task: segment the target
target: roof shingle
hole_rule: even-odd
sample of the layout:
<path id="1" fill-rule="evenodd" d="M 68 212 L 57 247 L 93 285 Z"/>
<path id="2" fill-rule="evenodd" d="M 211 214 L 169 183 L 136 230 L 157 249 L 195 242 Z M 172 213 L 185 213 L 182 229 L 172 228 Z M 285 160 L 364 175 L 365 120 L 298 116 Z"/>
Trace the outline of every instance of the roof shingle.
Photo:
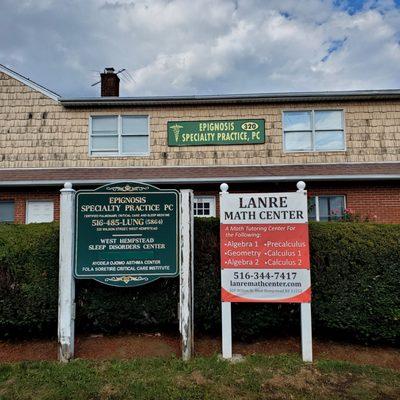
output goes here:
<path id="1" fill-rule="evenodd" d="M 41 185 L 58 185 L 68 181 L 75 183 L 96 183 L 129 180 L 162 183 L 168 182 L 175 183 L 218 182 L 222 180 L 233 181 L 289 181 L 298 179 L 319 180 L 345 180 L 352 179 L 356 180 L 375 179 L 400 179 L 400 163 L 362 163 L 357 164 L 319 164 L 297 165 L 284 165 L 209 167 L 186 167 L 138 168 L 133 167 L 125 168 L 73 168 L 29 169 L 0 169 L 0 186 Z"/>

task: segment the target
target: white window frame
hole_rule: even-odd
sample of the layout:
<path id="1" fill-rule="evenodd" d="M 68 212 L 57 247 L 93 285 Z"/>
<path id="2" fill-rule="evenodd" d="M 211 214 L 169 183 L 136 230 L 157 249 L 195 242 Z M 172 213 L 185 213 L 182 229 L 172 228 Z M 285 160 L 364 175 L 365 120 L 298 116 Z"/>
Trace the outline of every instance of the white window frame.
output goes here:
<path id="1" fill-rule="evenodd" d="M 36 199 L 34 200 L 27 200 L 25 206 L 25 224 L 36 223 L 49 223 L 54 221 L 55 219 L 55 204 L 54 200 L 42 199 Z M 52 203 L 53 205 L 53 210 L 52 208 L 53 213 L 53 217 L 52 221 L 40 222 L 28 222 L 29 218 L 29 206 L 28 208 L 29 203 L 45 203 Z"/>
<path id="2" fill-rule="evenodd" d="M 142 156 L 150 156 L 150 116 L 141 114 L 140 115 L 136 114 L 93 114 L 89 116 L 89 157 L 119 157 Z M 112 154 L 110 152 L 92 151 L 92 119 L 97 117 L 117 117 L 117 126 L 118 148 L 118 153 Z M 122 135 L 122 117 L 130 117 L 147 118 L 147 144 L 148 152 L 142 152 L 122 153 L 122 136 L 136 136 L 134 135 Z"/>
<path id="3" fill-rule="evenodd" d="M 0 224 L 7 223 L 15 223 L 15 208 L 16 204 L 14 200 L 8 200 L 4 199 L 6 200 L 0 200 L 0 204 L 5 203 L 12 203 L 14 207 L 14 211 L 13 218 L 12 220 L 8 220 L 0 221 Z"/>
<path id="4" fill-rule="evenodd" d="M 195 195 L 194 198 L 194 203 L 199 202 L 210 202 L 210 215 L 194 215 L 195 217 L 202 218 L 215 217 L 216 215 L 216 196 L 204 195 Z"/>
<path id="5" fill-rule="evenodd" d="M 346 152 L 347 148 L 346 140 L 345 121 L 345 110 L 342 108 L 331 108 L 327 109 L 289 109 L 283 110 L 281 114 L 282 128 L 282 139 L 283 149 L 284 153 L 307 153 L 340 152 Z M 343 144 L 344 145 L 343 149 L 335 149 L 331 150 L 325 149 L 321 150 L 315 149 L 315 131 L 316 133 L 315 124 L 315 112 L 319 111 L 340 111 L 342 118 Z M 311 136 L 312 148 L 308 150 L 290 150 L 286 149 L 285 138 L 284 115 L 285 113 L 289 113 L 292 112 L 311 112 Z M 339 130 L 337 129 L 330 129 L 320 130 L 317 131 L 326 131 Z M 297 132 L 308 132 L 309 130 L 300 131 Z"/>
<path id="6" fill-rule="evenodd" d="M 343 200 L 344 211 L 347 207 L 346 203 L 347 201 L 346 195 L 340 194 L 331 194 L 329 195 L 320 195 L 310 196 L 311 198 L 315 198 L 315 222 L 320 222 L 320 218 L 319 201 L 319 197 L 343 197 L 344 201 Z"/>

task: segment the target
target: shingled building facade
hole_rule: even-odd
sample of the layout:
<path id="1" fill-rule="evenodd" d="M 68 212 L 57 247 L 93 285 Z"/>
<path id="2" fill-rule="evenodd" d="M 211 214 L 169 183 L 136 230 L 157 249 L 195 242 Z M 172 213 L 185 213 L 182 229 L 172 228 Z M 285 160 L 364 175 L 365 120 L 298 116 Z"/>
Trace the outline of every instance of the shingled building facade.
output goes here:
<path id="1" fill-rule="evenodd" d="M 59 219 L 59 191 L 65 181 L 70 181 L 76 189 L 95 187 L 114 181 L 142 181 L 162 187 L 193 188 L 195 195 L 195 215 L 200 216 L 217 216 L 219 185 L 223 182 L 230 184 L 230 191 L 271 192 L 295 190 L 295 182 L 301 179 L 306 182 L 309 195 L 311 219 L 320 220 L 340 219 L 349 217 L 385 223 L 400 223 L 400 90 L 308 93 L 286 93 L 242 95 L 126 98 L 104 93 L 100 98 L 63 98 L 0 64 L 0 221 L 19 223 L 45 222 Z M 215 121 L 240 121 L 243 127 L 256 121 L 263 121 L 264 140 L 255 142 L 249 140 L 202 144 L 195 141 L 202 136 L 187 133 L 188 143 L 173 144 L 169 137 L 169 127 L 184 130 L 186 125 L 195 122 L 214 129 Z"/>

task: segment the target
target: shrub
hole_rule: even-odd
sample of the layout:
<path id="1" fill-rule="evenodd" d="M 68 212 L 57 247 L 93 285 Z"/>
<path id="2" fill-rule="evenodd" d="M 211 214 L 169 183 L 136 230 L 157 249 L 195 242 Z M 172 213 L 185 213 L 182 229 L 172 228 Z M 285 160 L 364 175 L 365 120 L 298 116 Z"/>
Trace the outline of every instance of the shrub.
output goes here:
<path id="1" fill-rule="evenodd" d="M 58 291 L 58 227 L 54 224 L 35 224 L 31 225 L 0 225 L 0 334 L 4 336 L 11 335 L 23 336 L 34 335 L 54 335 L 57 319 Z"/>
<path id="2" fill-rule="evenodd" d="M 400 336 L 400 225 L 391 225 L 363 223 L 313 223 L 310 230 L 313 297 L 313 320 L 316 332 L 321 331 L 348 339 L 356 339 L 368 342 L 372 341 L 399 342 Z"/>
<path id="3" fill-rule="evenodd" d="M 369 342 L 398 343 L 400 338 L 400 225 L 346 223 L 310 223 L 310 232 L 313 296 L 313 329 L 316 336 Z M 0 333 L 3 337 L 26 336 L 52 336 L 56 335 L 58 283 L 58 224 L 33 224 L 29 225 L 0 225 Z M 179 281 L 175 279 L 161 279 L 153 283 L 136 288 L 114 288 L 89 280 L 77 280 L 77 332 L 93 332 L 116 333 L 128 330 L 177 330 Z M 195 224 L 195 318 L 196 334 L 220 334 L 220 277 L 219 254 L 219 219 L 196 219 Z M 234 337 L 242 339 L 257 338 L 279 334 L 299 334 L 299 304 L 245 304 L 233 304 L 233 327 Z"/>
<path id="4" fill-rule="evenodd" d="M 54 336 L 57 331 L 58 286 L 58 253 L 59 239 L 58 224 L 0 225 L 0 336 Z M 132 329 L 165 329 L 177 323 L 178 301 L 178 279 L 160 279 L 154 283 L 137 288 L 117 288 L 106 286 L 91 280 L 76 280 L 76 288 L 77 318 L 76 323 L 78 331 L 93 332 L 116 332 Z"/>

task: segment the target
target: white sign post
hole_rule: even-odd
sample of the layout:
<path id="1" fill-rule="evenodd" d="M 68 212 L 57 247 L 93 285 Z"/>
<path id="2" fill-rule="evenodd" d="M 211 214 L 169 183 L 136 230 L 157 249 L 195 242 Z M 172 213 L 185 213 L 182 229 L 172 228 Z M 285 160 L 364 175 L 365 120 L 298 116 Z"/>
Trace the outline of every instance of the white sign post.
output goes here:
<path id="1" fill-rule="evenodd" d="M 311 309 L 311 292 L 307 202 L 307 195 L 304 182 L 300 181 L 297 185 L 299 191 L 286 193 L 228 193 L 228 184 L 222 184 L 220 198 L 221 270 L 222 330 L 222 354 L 224 358 L 232 358 L 231 302 L 248 302 L 301 303 L 301 325 L 303 361 L 312 362 Z"/>
<path id="2" fill-rule="evenodd" d="M 74 330 L 75 308 L 75 283 L 73 275 L 74 263 L 74 241 L 75 191 L 72 187 L 71 183 L 67 182 L 61 190 L 60 207 L 60 238 L 59 261 L 59 289 L 58 312 L 58 357 L 61 362 L 68 362 L 74 357 Z"/>
<path id="3" fill-rule="evenodd" d="M 194 280 L 193 278 L 194 270 L 193 266 L 194 254 L 194 243 L 193 232 L 194 228 L 193 213 L 193 190 L 181 190 L 180 215 L 180 232 L 181 238 L 180 243 L 180 294 L 179 317 L 179 326 L 181 334 L 181 338 L 182 356 L 183 360 L 188 360 L 193 356 L 194 346 L 193 301 Z"/>
<path id="4" fill-rule="evenodd" d="M 222 357 L 228 359 L 232 358 L 232 329 L 231 306 L 231 302 L 225 302 L 223 301 L 221 305 L 222 319 Z M 222 203 L 222 196 L 228 195 L 228 191 L 229 187 L 228 184 L 224 183 L 220 186 L 221 191 L 220 196 L 220 206 Z M 221 269 L 221 283 L 222 281 L 222 267 Z"/>
<path id="5" fill-rule="evenodd" d="M 301 330 L 302 352 L 302 358 L 304 362 L 313 362 L 312 339 L 312 322 L 311 305 L 311 301 L 306 303 L 301 303 Z M 299 181 L 296 185 L 299 193 L 305 193 L 305 189 L 306 185 L 304 181 Z"/>

